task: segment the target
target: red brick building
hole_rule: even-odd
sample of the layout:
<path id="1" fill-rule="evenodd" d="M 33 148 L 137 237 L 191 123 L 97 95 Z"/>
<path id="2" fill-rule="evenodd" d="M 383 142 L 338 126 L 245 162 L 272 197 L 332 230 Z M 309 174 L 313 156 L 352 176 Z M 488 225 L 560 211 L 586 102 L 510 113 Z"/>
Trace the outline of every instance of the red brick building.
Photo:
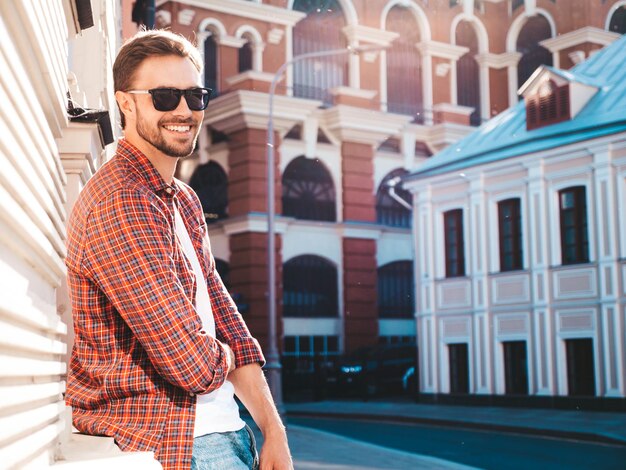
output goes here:
<path id="1" fill-rule="evenodd" d="M 267 339 L 266 137 L 269 115 L 269 84 L 282 63 L 306 52 L 377 46 L 384 50 L 304 60 L 288 68 L 276 92 L 273 117 L 276 144 L 277 280 L 279 326 L 283 358 L 300 358 L 301 367 L 312 367 L 306 358 L 336 354 L 381 341 L 410 341 L 416 336 L 411 213 L 389 195 L 387 181 L 416 168 L 429 156 L 470 132 L 473 128 L 517 102 L 517 90 L 541 63 L 567 69 L 624 33 L 626 1 L 546 0 L 274 0 L 262 1 L 224 0 L 157 1 L 156 27 L 166 27 L 195 39 L 205 58 L 205 84 L 215 91 L 207 112 L 197 154 L 182 164 L 178 173 L 200 193 L 210 227 L 210 237 L 220 269 L 254 333 L 265 343 Z M 399 196 L 409 201 L 409 194 L 397 189 Z"/>

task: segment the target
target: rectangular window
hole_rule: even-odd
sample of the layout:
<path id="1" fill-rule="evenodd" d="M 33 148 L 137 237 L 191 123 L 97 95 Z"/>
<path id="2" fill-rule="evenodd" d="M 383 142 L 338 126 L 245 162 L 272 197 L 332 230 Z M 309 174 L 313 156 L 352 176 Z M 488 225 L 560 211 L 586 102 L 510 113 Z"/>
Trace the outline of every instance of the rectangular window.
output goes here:
<path id="1" fill-rule="evenodd" d="M 521 219 L 520 198 L 515 198 L 502 201 L 498 203 L 499 233 L 500 271 L 509 271 L 523 269 L 523 259 L 522 236 Z"/>
<path id="2" fill-rule="evenodd" d="M 586 188 L 582 186 L 563 189 L 559 194 L 560 218 L 561 240 L 562 264 L 568 264 L 585 263 L 589 261 L 589 256 L 586 201 Z"/>
<path id="3" fill-rule="evenodd" d="M 445 258 L 446 264 L 446 277 L 459 277 L 465 275 L 464 242 L 463 235 L 463 209 L 455 209 L 444 213 Z"/>

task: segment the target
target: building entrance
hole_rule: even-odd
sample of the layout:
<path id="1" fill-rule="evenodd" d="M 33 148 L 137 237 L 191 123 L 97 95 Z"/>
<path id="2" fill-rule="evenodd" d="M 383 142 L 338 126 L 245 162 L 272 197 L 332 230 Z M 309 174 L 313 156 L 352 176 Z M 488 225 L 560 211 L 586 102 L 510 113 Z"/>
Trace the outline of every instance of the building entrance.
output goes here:
<path id="1" fill-rule="evenodd" d="M 593 348 L 593 339 L 589 338 L 573 339 L 565 340 L 566 347 L 568 390 L 569 396 L 595 396 L 596 392 L 595 381 L 594 353 Z"/>
<path id="2" fill-rule="evenodd" d="M 469 393 L 469 372 L 468 349 L 468 344 L 466 343 L 448 344 L 449 354 L 450 386 L 450 393 L 455 394 L 465 394 Z"/>
<path id="3" fill-rule="evenodd" d="M 508 395 L 528 395 L 528 379 L 527 352 L 526 341 L 507 341 L 502 343 L 503 348 L 504 360 L 505 386 L 505 393 Z"/>

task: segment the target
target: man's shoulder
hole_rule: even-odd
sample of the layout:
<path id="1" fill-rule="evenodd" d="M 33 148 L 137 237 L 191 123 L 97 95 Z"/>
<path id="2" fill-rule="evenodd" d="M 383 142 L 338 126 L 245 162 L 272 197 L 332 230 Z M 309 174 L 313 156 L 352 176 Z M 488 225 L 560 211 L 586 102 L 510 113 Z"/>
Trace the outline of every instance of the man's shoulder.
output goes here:
<path id="1" fill-rule="evenodd" d="M 88 182 L 81 192 L 73 210 L 72 217 L 76 218 L 87 219 L 94 210 L 106 203 L 107 210 L 130 210 L 137 204 L 149 204 L 159 199 L 144 180 L 136 172 L 120 155 L 116 155 L 111 160 L 104 164 Z"/>

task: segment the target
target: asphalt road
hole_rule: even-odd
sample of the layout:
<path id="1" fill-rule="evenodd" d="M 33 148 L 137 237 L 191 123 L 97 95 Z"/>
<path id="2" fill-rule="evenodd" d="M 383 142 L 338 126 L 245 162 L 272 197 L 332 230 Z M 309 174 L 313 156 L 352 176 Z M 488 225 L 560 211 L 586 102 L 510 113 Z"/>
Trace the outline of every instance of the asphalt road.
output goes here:
<path id="1" fill-rule="evenodd" d="M 593 469 L 602 470 L 626 470 L 626 446 L 621 446 L 514 434 L 479 430 L 457 429 L 422 425 L 350 420 L 290 417 L 288 423 L 308 427 L 337 434 L 354 439 L 408 452 L 431 456 L 484 469 L 538 470 L 542 469 L 559 470 Z"/>

